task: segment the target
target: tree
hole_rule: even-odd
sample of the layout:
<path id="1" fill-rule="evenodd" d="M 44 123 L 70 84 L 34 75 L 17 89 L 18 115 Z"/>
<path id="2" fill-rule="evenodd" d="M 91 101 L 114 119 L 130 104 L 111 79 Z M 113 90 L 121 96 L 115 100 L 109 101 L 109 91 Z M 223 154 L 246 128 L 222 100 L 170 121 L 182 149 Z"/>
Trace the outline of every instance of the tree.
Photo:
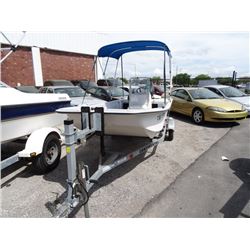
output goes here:
<path id="1" fill-rule="evenodd" d="M 125 78 L 120 77 L 119 79 L 125 83 L 126 84 L 128 84 L 128 80 Z"/>
<path id="2" fill-rule="evenodd" d="M 151 81 L 155 84 L 160 84 L 161 78 L 160 76 L 153 76 L 151 79 Z"/>
<path id="3" fill-rule="evenodd" d="M 178 85 L 189 86 L 191 81 L 190 77 L 191 76 L 186 73 L 180 73 L 173 77 L 173 84 Z"/>
<path id="4" fill-rule="evenodd" d="M 250 82 L 250 77 L 240 77 L 237 79 L 237 83 L 246 83 Z"/>
<path id="5" fill-rule="evenodd" d="M 202 80 L 209 80 L 212 78 L 208 75 L 204 74 L 201 74 L 192 79 L 191 84 L 194 85 L 198 85 L 199 81 Z"/>
<path id="6" fill-rule="evenodd" d="M 232 78 L 230 77 L 217 77 L 216 79 L 218 82 L 218 84 L 227 85 L 231 85 L 232 83 Z"/>

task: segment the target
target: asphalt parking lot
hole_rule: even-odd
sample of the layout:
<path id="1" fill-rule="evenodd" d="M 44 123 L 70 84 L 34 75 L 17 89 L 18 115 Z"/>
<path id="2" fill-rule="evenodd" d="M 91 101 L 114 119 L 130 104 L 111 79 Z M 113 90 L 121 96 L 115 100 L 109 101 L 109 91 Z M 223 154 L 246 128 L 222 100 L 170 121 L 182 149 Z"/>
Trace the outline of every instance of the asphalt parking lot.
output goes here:
<path id="1" fill-rule="evenodd" d="M 235 126 L 224 136 L 211 147 L 203 154 L 181 174 L 177 178 L 172 184 L 157 197 L 145 206 L 143 210 L 137 217 L 154 217 L 195 218 L 199 217 L 218 218 L 250 218 L 250 125 L 249 119 L 241 122 L 241 126 Z M 224 161 L 222 161 L 222 156 L 226 157 Z"/>
<path id="2" fill-rule="evenodd" d="M 203 155 L 227 134 L 231 131 L 240 131 L 240 123 L 244 123 L 246 128 L 249 128 L 250 118 L 238 123 L 219 124 L 207 123 L 201 127 L 193 124 L 190 119 L 177 114 L 173 114 L 176 124 L 176 130 L 173 142 L 164 142 L 159 145 L 154 153 L 151 148 L 147 153 L 136 158 L 126 163 L 103 176 L 100 181 L 91 194 L 89 201 L 90 217 L 168 217 L 167 214 L 153 213 L 146 214 L 149 204 L 156 202 L 160 195 L 184 173 Z M 50 173 L 40 176 L 31 174 L 28 164 L 18 163 L 2 172 L 1 189 L 1 217 L 51 217 L 52 215 L 48 207 L 48 202 L 53 202 L 65 192 L 66 188 L 67 169 L 65 156 L 63 157 L 57 169 Z M 93 172 L 98 163 L 99 151 L 98 142 L 98 138 L 93 137 L 87 142 L 87 146 L 77 148 L 77 159 L 89 165 L 92 172 Z M 106 137 L 106 144 L 109 150 L 127 153 L 146 142 L 145 139 L 139 139 L 123 137 Z M 8 145 L 2 148 L 2 156 L 19 147 L 18 145 Z M 76 217 L 84 217 L 84 212 L 82 208 L 76 215 Z M 207 164 L 214 159 L 213 158 L 206 158 Z M 162 211 L 162 207 L 157 207 L 154 211 L 158 209 Z M 179 214 L 172 214 L 173 218 Z M 202 217 L 209 217 L 206 213 Z M 190 216 L 196 217 L 194 213 Z M 202 216 L 198 213 L 197 217 Z M 214 185 L 212 181 L 210 185 Z"/>

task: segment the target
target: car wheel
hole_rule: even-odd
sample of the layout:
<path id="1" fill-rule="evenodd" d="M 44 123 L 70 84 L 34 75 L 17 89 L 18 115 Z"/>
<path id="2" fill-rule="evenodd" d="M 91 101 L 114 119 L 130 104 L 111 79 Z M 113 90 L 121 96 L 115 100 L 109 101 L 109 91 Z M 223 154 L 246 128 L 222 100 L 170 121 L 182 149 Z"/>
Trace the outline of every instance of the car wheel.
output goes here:
<path id="1" fill-rule="evenodd" d="M 193 109 L 192 118 L 195 124 L 202 124 L 204 121 L 204 114 L 202 110 L 198 108 L 196 108 L 194 110 Z"/>
<path id="2" fill-rule="evenodd" d="M 60 161 L 61 153 L 61 144 L 58 135 L 54 134 L 49 134 L 45 140 L 44 142 L 43 149 L 42 153 L 35 158 L 32 163 L 32 172 L 36 173 L 37 174 L 44 174 L 50 171 L 51 171 L 57 167 Z"/>

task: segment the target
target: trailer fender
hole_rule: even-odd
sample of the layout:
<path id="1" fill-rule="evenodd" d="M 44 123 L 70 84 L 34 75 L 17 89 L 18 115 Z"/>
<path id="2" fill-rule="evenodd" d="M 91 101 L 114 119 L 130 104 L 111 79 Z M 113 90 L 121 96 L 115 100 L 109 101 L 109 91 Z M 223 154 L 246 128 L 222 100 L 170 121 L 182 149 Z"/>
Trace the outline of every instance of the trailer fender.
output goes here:
<path id="1" fill-rule="evenodd" d="M 28 158 L 30 157 L 34 157 L 42 153 L 44 142 L 46 138 L 49 134 L 53 133 L 57 134 L 61 141 L 62 139 L 62 132 L 58 129 L 57 128 L 45 127 L 46 128 L 42 128 L 35 131 L 29 136 L 27 141 L 25 145 L 25 149 L 19 152 L 18 155 L 20 157 Z"/>
<path id="2" fill-rule="evenodd" d="M 167 126 L 167 130 L 173 130 L 174 132 L 175 128 L 175 123 L 173 118 L 171 117 L 169 117 L 168 120 Z"/>

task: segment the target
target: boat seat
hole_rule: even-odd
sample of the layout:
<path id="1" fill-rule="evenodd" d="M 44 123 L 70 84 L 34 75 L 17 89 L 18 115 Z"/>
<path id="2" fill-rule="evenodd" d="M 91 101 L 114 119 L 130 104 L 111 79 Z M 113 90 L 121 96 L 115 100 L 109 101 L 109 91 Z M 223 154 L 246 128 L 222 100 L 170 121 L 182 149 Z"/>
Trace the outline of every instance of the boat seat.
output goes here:
<path id="1" fill-rule="evenodd" d="M 149 92 L 142 88 L 138 88 L 136 89 L 132 89 L 134 90 L 130 92 L 129 99 L 129 109 L 147 109 L 152 108 L 152 100 L 150 92 Z"/>

